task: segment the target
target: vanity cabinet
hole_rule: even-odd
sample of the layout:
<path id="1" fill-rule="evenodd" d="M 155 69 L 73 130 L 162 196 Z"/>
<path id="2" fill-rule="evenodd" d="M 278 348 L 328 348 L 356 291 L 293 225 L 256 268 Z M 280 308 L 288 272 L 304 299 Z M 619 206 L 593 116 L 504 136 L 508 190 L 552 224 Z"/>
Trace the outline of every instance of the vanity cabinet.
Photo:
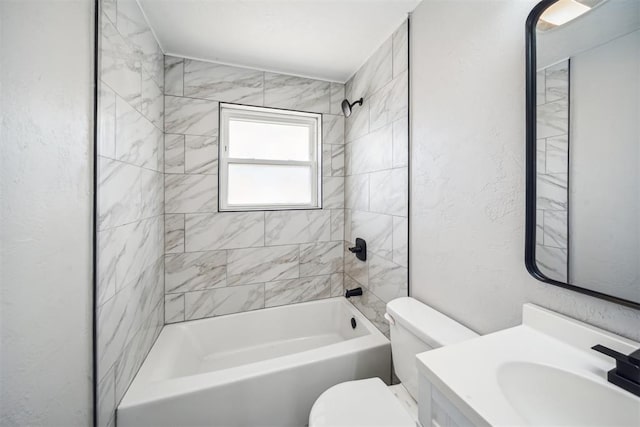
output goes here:
<path id="1" fill-rule="evenodd" d="M 471 427 L 475 426 L 459 409 L 436 388 L 425 376 L 421 374 L 419 380 L 419 421 L 423 427 Z"/>

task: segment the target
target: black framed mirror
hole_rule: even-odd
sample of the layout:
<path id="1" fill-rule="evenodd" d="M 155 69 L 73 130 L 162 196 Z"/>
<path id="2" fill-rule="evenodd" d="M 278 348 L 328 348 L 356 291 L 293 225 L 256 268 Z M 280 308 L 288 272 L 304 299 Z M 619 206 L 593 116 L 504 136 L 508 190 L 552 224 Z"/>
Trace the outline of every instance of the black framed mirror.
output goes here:
<path id="1" fill-rule="evenodd" d="M 526 23 L 526 227 L 525 262 L 527 270 L 538 280 L 631 307 L 640 309 L 640 0 L 542 0 L 531 12 Z"/>

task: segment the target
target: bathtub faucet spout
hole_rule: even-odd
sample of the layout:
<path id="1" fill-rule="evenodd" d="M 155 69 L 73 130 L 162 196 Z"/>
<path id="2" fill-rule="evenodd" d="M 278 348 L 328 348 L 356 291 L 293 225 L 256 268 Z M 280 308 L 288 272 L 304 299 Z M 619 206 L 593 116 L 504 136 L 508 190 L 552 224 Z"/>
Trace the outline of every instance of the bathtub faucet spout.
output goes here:
<path id="1" fill-rule="evenodd" d="M 346 298 L 349 298 L 353 296 L 359 296 L 363 294 L 362 288 L 360 287 L 352 289 L 350 289 L 346 290 L 345 295 Z"/>

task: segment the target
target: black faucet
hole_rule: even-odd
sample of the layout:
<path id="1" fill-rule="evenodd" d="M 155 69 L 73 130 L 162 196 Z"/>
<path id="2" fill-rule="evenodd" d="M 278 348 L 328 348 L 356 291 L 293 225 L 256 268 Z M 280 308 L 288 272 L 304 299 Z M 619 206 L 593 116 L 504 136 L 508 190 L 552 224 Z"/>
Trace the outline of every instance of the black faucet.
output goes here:
<path id="1" fill-rule="evenodd" d="M 623 354 L 607 347 L 598 344 L 592 347 L 592 349 L 611 357 L 616 360 L 616 367 L 608 372 L 607 378 L 609 382 L 620 387 L 636 396 L 640 396 L 640 348 L 627 355 Z"/>
<path id="2" fill-rule="evenodd" d="M 346 290 L 345 295 L 346 298 L 349 298 L 353 296 L 360 296 L 364 293 L 363 292 L 361 287 L 356 287 L 358 288 L 350 289 Z"/>

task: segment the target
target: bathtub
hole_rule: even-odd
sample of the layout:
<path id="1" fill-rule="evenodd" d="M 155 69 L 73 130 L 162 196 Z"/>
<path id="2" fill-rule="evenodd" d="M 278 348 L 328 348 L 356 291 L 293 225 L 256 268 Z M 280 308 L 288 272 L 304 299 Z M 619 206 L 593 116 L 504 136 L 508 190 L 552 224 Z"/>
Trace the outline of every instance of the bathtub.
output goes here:
<path id="1" fill-rule="evenodd" d="M 364 316 L 343 297 L 340 297 L 169 325 L 165 326 L 117 409 L 117 427 L 165 426 L 303 426 L 307 424 L 310 410 L 317 397 L 329 387 L 344 381 L 374 377 L 389 381 L 391 362 L 390 342 Z M 351 318 L 356 319 L 356 329 L 352 328 Z"/>

